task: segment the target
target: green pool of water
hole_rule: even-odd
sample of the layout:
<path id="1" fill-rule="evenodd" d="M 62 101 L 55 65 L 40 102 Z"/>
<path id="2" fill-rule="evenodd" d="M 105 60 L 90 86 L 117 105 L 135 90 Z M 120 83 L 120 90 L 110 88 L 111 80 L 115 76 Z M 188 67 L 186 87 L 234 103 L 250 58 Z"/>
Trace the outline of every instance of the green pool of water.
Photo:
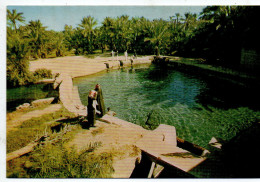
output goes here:
<path id="1" fill-rule="evenodd" d="M 52 84 L 36 84 L 34 85 L 22 86 L 20 87 L 7 89 L 7 111 L 10 112 L 15 110 L 17 106 L 18 106 L 24 103 L 29 103 L 32 101 L 39 99 L 50 97 L 54 97 L 58 96 L 58 91 L 54 91 L 52 87 L 53 87 Z"/>
<path id="2" fill-rule="evenodd" d="M 175 126 L 179 137 L 207 148 L 207 144 L 213 136 L 224 140 L 228 140 L 235 136 L 240 130 L 250 125 L 255 119 L 259 113 L 253 109 L 257 103 L 250 100 L 251 96 L 244 98 L 244 92 L 249 88 L 243 88 L 215 79 L 204 78 L 177 71 L 173 69 L 157 67 L 153 65 L 143 65 L 132 68 L 127 68 L 105 72 L 90 76 L 73 79 L 74 85 L 78 86 L 81 100 L 84 105 L 87 105 L 87 97 L 90 90 L 94 88 L 98 82 L 103 90 L 105 105 L 117 113 L 117 117 L 142 126 L 147 127 L 146 122 L 149 114 L 151 116 L 149 124 L 153 127 L 161 123 L 167 124 Z M 236 96 L 233 92 L 236 91 Z M 241 96 L 239 100 L 239 93 Z"/>

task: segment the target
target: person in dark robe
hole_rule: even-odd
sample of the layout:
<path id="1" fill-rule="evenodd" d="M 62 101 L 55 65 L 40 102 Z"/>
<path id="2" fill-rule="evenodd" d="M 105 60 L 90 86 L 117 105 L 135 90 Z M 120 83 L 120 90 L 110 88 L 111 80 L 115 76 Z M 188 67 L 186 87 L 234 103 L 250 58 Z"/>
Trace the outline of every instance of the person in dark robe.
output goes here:
<path id="1" fill-rule="evenodd" d="M 100 85 L 98 83 L 95 87 L 95 91 L 97 92 L 97 100 L 96 98 L 97 102 L 97 110 L 100 111 L 100 115 L 99 113 L 98 116 L 101 117 L 105 115 L 106 111 L 104 101 L 102 90 Z"/>
<path id="2" fill-rule="evenodd" d="M 95 126 L 96 117 L 96 113 L 102 113 L 98 110 L 97 109 L 97 92 L 95 90 L 91 90 L 88 96 L 88 100 L 87 111 L 88 112 L 87 115 L 87 119 L 90 126 Z"/>

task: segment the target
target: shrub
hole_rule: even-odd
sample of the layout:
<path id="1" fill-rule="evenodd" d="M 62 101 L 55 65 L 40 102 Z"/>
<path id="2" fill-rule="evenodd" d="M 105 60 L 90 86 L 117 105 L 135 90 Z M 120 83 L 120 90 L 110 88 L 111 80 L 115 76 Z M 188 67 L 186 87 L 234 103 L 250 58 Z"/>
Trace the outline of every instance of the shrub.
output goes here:
<path id="1" fill-rule="evenodd" d="M 14 87 L 30 84 L 36 81 L 37 80 L 31 72 L 26 72 L 18 74 L 20 73 L 17 70 L 13 69 L 12 71 L 8 70 L 7 71 L 7 87 Z"/>
<path id="2" fill-rule="evenodd" d="M 44 78 L 52 78 L 52 71 L 44 68 L 39 69 L 35 70 L 34 75 L 35 77 L 39 79 Z"/>

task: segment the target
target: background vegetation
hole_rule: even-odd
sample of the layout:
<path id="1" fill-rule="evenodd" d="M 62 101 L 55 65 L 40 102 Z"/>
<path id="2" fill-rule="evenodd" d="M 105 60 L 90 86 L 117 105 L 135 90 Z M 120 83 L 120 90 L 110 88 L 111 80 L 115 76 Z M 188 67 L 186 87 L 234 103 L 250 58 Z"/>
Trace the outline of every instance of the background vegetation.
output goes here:
<path id="1" fill-rule="evenodd" d="M 7 31 L 7 78 L 8 86 L 24 85 L 33 81 L 33 76 L 28 70 L 28 60 L 56 57 L 67 55 L 69 50 L 78 55 L 84 55 L 91 54 L 96 50 L 122 52 L 126 50 L 130 53 L 135 53 L 139 55 L 155 54 L 174 55 L 189 57 L 197 57 L 204 58 L 210 62 L 215 64 L 236 65 L 240 63 L 241 48 L 256 48 L 259 41 L 258 33 L 259 29 L 256 22 L 259 10 L 259 6 L 209 6 L 204 8 L 200 14 L 192 14 L 188 12 L 183 16 L 178 13 L 173 14 L 168 20 L 159 19 L 149 20 L 143 17 L 130 18 L 126 15 L 115 18 L 108 17 L 104 19 L 101 26 L 97 26 L 97 20 L 92 16 L 83 17 L 80 24 L 75 28 L 65 24 L 63 32 L 56 32 L 52 30 L 47 30 L 47 27 L 42 24 L 40 20 L 31 20 L 28 24 L 24 24 L 25 20 L 22 12 L 16 12 L 16 10 L 7 10 L 7 18 L 8 22 Z"/>

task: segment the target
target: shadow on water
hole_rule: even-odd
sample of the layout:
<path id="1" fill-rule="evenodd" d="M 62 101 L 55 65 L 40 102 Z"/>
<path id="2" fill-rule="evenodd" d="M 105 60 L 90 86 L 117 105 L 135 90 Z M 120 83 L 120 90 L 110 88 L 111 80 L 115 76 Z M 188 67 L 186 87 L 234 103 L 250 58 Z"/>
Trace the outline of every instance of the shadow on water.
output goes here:
<path id="1" fill-rule="evenodd" d="M 201 89 L 204 89 L 205 85 L 202 81 L 191 76 L 180 72 L 177 72 L 171 68 L 152 65 L 149 70 L 147 69 L 136 71 L 137 75 L 137 80 L 142 83 L 142 87 L 132 89 L 134 90 L 129 92 L 140 92 L 145 98 L 148 102 L 145 104 L 147 105 L 163 103 L 163 107 L 171 107 L 178 103 L 181 104 L 187 105 L 190 107 L 195 107 L 196 103 L 196 99 L 195 97 L 199 94 Z"/>
<path id="2" fill-rule="evenodd" d="M 162 67 L 153 65 L 148 69 L 144 69 L 135 72 L 138 74 L 137 79 L 141 82 L 144 80 L 149 80 L 149 82 L 143 82 L 143 88 L 141 88 L 143 93 L 149 93 L 147 94 L 143 94 L 147 99 L 151 101 L 150 103 L 159 103 L 170 99 L 172 103 L 168 104 L 169 105 L 176 103 L 186 104 L 191 107 L 194 107 L 196 103 L 201 105 L 206 108 L 210 106 L 217 108 L 224 109 L 243 107 L 247 107 L 254 110 L 259 110 L 259 106 L 258 101 L 260 89 L 257 85 L 249 84 L 242 82 L 232 82 L 234 80 L 221 77 L 216 77 L 211 75 L 207 75 L 198 73 L 193 73 L 191 75 L 185 71 L 180 72 L 173 69 L 175 68 L 166 67 Z"/>
<path id="3" fill-rule="evenodd" d="M 205 107 L 210 106 L 212 106 L 218 108 L 225 109 L 241 107 L 247 107 L 254 110 L 259 110 L 259 106 L 258 101 L 260 89 L 258 88 L 244 85 L 244 86 L 239 85 L 232 83 L 231 82 L 218 79 L 204 78 L 205 82 L 207 83 L 207 87 L 203 89 L 201 89 L 200 93 L 196 98 L 198 102 L 199 103 Z"/>
<path id="4" fill-rule="evenodd" d="M 7 111 L 10 112 L 15 111 L 17 106 L 18 106 L 24 103 L 30 103 L 35 100 L 40 99 L 52 97 L 58 97 L 58 91 L 53 89 L 53 88 L 52 84 L 37 84 L 33 85 L 30 85 L 7 89 Z"/>
<path id="5" fill-rule="evenodd" d="M 260 134 L 260 124 L 255 122 L 252 126 L 245 130 L 240 132 L 240 133 L 229 141 L 224 143 L 221 151 L 217 150 L 205 161 L 190 171 L 190 173 L 195 175 L 201 178 L 259 178 L 260 176 L 258 167 L 256 167 L 260 162 L 260 155 L 259 157 L 260 149 L 258 146 L 260 139 L 259 132 Z"/>

